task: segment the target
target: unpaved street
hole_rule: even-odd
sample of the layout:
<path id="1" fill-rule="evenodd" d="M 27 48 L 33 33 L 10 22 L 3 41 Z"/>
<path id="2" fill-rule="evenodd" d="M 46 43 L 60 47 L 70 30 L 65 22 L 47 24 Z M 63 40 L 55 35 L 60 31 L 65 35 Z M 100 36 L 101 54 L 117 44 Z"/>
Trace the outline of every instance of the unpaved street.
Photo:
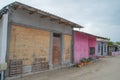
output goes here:
<path id="1" fill-rule="evenodd" d="M 74 68 L 76 67 L 72 68 L 74 67 L 63 69 L 55 70 L 41 73 L 27 76 L 23 78 L 17 79 L 15 80 L 120 80 L 120 56 L 116 57 L 112 57 L 102 58 L 98 61 L 97 62 L 86 66 L 81 68 Z"/>

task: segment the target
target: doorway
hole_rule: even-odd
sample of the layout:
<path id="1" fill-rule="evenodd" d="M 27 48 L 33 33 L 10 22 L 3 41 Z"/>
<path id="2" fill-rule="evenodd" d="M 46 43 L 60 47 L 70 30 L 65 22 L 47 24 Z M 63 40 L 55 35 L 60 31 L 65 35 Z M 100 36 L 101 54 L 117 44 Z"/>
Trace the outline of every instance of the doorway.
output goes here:
<path id="1" fill-rule="evenodd" d="M 61 54 L 60 56 L 61 50 L 61 35 L 57 33 L 53 33 L 53 56 L 52 60 L 53 64 L 54 67 L 58 67 L 60 64 L 60 58 Z"/>
<path id="2" fill-rule="evenodd" d="M 103 41 L 101 44 L 101 54 L 103 57 Z"/>

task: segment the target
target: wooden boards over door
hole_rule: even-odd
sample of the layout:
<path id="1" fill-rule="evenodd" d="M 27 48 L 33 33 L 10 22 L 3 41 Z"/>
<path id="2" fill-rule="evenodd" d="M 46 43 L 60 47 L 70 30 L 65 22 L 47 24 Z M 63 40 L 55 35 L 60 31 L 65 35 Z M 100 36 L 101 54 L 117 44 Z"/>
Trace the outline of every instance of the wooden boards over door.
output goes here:
<path id="1" fill-rule="evenodd" d="M 23 61 L 23 65 L 25 66 L 29 66 L 33 64 L 34 60 L 34 59 L 39 58 L 45 58 L 45 61 L 48 62 L 49 60 L 49 48 L 50 44 L 49 46 L 50 42 L 50 32 L 48 31 L 43 30 L 39 29 L 30 28 L 22 26 L 12 25 L 11 33 L 10 48 L 9 53 L 10 51 L 9 55 L 9 59 L 12 60 L 21 59 Z"/>
<path id="2" fill-rule="evenodd" d="M 68 35 L 64 35 L 64 62 L 66 63 L 71 62 L 72 55 L 71 54 L 72 52 L 71 51 L 72 45 L 71 47 L 72 40 L 72 36 Z"/>
<path id="3" fill-rule="evenodd" d="M 60 64 L 60 60 L 61 46 L 61 35 L 56 33 L 54 33 L 53 36 L 53 59 L 52 60 L 54 68 L 55 66 L 59 66 Z"/>

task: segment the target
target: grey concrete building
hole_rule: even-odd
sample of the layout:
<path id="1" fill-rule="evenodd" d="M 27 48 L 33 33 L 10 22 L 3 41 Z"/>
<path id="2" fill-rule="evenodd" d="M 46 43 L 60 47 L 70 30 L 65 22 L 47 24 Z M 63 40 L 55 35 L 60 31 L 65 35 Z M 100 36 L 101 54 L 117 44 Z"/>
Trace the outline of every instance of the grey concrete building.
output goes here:
<path id="1" fill-rule="evenodd" d="M 22 74 L 30 74 L 38 72 L 43 71 L 64 67 L 73 65 L 73 47 L 72 49 L 73 43 L 73 28 L 82 28 L 82 26 L 62 18 L 54 15 L 37 9 L 18 2 L 15 2 L 6 6 L 1 10 L 0 11 L 0 66 L 2 66 L 0 69 L 2 75 L 4 74 L 4 70 L 5 70 L 5 77 L 10 77 L 19 76 Z M 3 69 L 3 67 L 4 65 L 4 68 L 7 67 L 7 70 Z M 7 62 L 7 66 L 6 64 Z"/>

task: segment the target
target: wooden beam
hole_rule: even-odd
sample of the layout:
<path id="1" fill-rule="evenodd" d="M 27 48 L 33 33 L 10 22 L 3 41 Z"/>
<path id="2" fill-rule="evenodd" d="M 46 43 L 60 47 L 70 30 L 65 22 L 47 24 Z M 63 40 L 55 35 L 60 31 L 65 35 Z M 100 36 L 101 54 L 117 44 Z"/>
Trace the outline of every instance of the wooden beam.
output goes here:
<path id="1" fill-rule="evenodd" d="M 64 22 L 63 21 L 59 21 L 59 24 L 64 24 Z"/>
<path id="2" fill-rule="evenodd" d="M 12 9 L 16 10 L 18 7 L 18 5 L 12 7 L 14 8 Z"/>
<path id="3" fill-rule="evenodd" d="M 43 18 L 48 18 L 50 16 L 46 15 L 43 15 L 39 17 Z"/>
<path id="4" fill-rule="evenodd" d="M 71 25 L 69 22 L 59 21 L 59 24 Z"/>
<path id="5" fill-rule="evenodd" d="M 33 14 L 37 12 L 38 11 L 30 11 L 29 14 Z"/>
<path id="6" fill-rule="evenodd" d="M 17 5 L 13 6 L 14 11 L 15 10 L 24 8 L 20 5 Z"/>
<path id="7" fill-rule="evenodd" d="M 55 22 L 59 21 L 59 19 L 51 18 L 50 21 L 57 21 Z"/>

